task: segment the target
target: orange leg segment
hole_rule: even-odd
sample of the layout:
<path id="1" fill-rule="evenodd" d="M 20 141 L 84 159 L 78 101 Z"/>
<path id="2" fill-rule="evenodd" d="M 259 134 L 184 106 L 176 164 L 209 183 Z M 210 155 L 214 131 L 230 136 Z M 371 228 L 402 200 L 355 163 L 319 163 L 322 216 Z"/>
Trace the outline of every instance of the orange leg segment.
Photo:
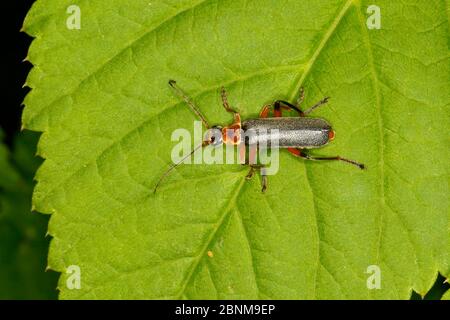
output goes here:
<path id="1" fill-rule="evenodd" d="M 274 103 L 269 105 L 265 105 L 262 109 L 259 116 L 262 118 L 265 118 L 269 117 L 270 109 L 273 108 L 273 116 L 276 117 L 282 117 L 282 110 L 293 110 L 297 112 L 298 112 L 299 116 L 304 116 L 304 114 L 300 109 L 293 105 L 285 101 L 278 100 Z"/>

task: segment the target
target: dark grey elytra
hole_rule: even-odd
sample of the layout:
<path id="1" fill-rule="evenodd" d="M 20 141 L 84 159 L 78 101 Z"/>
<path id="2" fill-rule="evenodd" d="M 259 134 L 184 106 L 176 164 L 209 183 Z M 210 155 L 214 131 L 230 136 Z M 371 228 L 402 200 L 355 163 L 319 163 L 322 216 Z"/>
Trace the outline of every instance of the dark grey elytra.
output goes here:
<path id="1" fill-rule="evenodd" d="M 249 119 L 242 122 L 242 128 L 245 133 L 252 132 L 252 134 L 246 134 L 245 139 L 246 145 L 262 145 L 270 147 L 274 139 L 278 140 L 277 143 L 279 148 L 303 148 L 308 149 L 321 147 L 325 145 L 329 142 L 332 131 L 331 125 L 323 119 L 319 118 L 291 117 L 280 117 L 278 118 L 265 118 Z"/>

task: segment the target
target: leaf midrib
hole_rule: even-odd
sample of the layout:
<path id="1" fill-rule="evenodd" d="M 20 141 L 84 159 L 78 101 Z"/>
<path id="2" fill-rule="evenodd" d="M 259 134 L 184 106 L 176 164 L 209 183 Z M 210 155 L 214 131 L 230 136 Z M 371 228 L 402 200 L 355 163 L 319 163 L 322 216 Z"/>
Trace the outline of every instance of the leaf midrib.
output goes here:
<path id="1" fill-rule="evenodd" d="M 206 254 L 207 250 L 211 247 L 217 237 L 219 231 L 224 223 L 233 211 L 233 206 L 237 205 L 237 199 L 244 184 L 246 180 L 245 177 L 242 177 L 234 192 L 231 196 L 229 202 L 227 203 L 223 213 L 218 222 L 212 231 L 208 239 L 205 243 L 195 261 L 194 262 L 190 272 L 181 286 L 180 292 L 176 294 L 177 299 L 181 299 L 181 298 L 185 293 L 185 291 L 193 276 L 197 271 L 199 267 L 202 260 Z"/>

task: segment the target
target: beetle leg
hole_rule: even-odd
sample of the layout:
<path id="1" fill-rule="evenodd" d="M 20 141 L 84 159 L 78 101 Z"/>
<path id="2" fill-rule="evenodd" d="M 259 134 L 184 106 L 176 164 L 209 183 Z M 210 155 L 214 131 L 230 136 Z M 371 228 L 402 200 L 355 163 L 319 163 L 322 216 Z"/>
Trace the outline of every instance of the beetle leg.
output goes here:
<path id="1" fill-rule="evenodd" d="M 270 109 L 272 106 L 273 108 L 274 117 L 282 117 L 282 110 L 288 110 L 290 109 L 296 111 L 301 118 L 307 115 L 317 108 L 327 103 L 330 97 L 326 97 L 305 111 L 300 110 L 300 106 L 304 100 L 305 95 L 303 86 L 299 91 L 299 95 L 296 102 L 296 106 L 286 101 L 280 100 L 275 101 L 273 104 L 264 106 L 260 113 L 260 118 L 268 118 Z"/>
<path id="2" fill-rule="evenodd" d="M 275 102 L 274 104 L 265 105 L 262 109 L 259 115 L 260 118 L 268 118 L 269 116 L 270 109 L 273 108 L 273 111 L 274 117 L 280 117 L 282 116 L 281 111 L 282 108 L 286 109 L 290 109 L 289 108 L 282 106 L 278 105 L 277 106 Z"/>
<path id="3" fill-rule="evenodd" d="M 329 99 L 329 97 L 326 97 L 320 101 L 305 111 L 304 112 L 305 116 L 306 115 L 310 113 L 315 109 L 327 103 Z"/>
<path id="4" fill-rule="evenodd" d="M 245 143 L 241 143 L 238 145 L 239 151 L 239 163 L 241 164 L 245 164 L 246 162 L 246 148 Z"/>
<path id="5" fill-rule="evenodd" d="M 290 109 L 294 110 L 299 113 L 300 116 L 303 116 L 303 112 L 297 107 L 285 101 L 278 100 L 273 103 L 274 104 L 265 105 L 262 109 L 259 115 L 260 118 L 266 118 L 269 116 L 270 108 L 273 108 L 273 111 L 274 117 L 282 117 L 282 110 L 290 110 Z"/>
<path id="6" fill-rule="evenodd" d="M 303 101 L 304 101 L 305 95 L 304 87 L 302 87 L 299 89 L 299 93 L 296 103 L 297 108 L 301 109 L 300 108 L 300 107 Z"/>
<path id="7" fill-rule="evenodd" d="M 234 118 L 232 126 L 239 126 L 240 129 L 241 123 L 241 119 L 240 115 L 237 111 L 230 107 L 229 103 L 228 102 L 227 95 L 226 91 L 224 87 L 221 87 L 221 95 L 223 106 L 227 112 L 232 113 L 233 113 Z"/>
<path id="8" fill-rule="evenodd" d="M 239 113 L 232 108 L 231 108 L 228 102 L 227 95 L 226 91 L 224 87 L 221 87 L 221 95 L 223 106 L 227 112 L 237 114 L 235 113 Z"/>
<path id="9" fill-rule="evenodd" d="M 255 170 L 256 169 L 260 169 L 261 179 L 261 190 L 263 193 L 265 192 L 267 188 L 268 182 L 267 176 L 265 172 L 265 167 L 264 165 L 246 164 L 250 166 L 250 169 L 248 173 L 245 178 L 248 180 L 249 180 L 254 176 Z"/>
<path id="10" fill-rule="evenodd" d="M 250 165 L 252 165 L 256 164 L 257 160 L 256 158 L 257 152 L 257 146 L 255 145 L 249 145 L 249 150 L 248 152 L 249 158 L 248 160 Z"/>
<path id="11" fill-rule="evenodd" d="M 250 166 L 249 172 L 248 173 L 245 178 L 248 180 L 250 180 L 254 175 L 255 170 L 254 166 Z"/>
<path id="12" fill-rule="evenodd" d="M 262 178 L 261 183 L 262 187 L 261 192 L 264 193 L 267 189 L 268 182 L 267 175 L 266 176 L 265 171 L 263 167 L 260 172 L 261 172 L 261 180 Z"/>
<path id="13" fill-rule="evenodd" d="M 270 105 L 265 105 L 262 109 L 259 115 L 260 118 L 267 118 L 269 115 L 270 108 L 272 107 L 272 104 L 268 104 Z"/>
<path id="14" fill-rule="evenodd" d="M 325 157 L 318 157 L 309 155 L 302 150 L 303 149 L 293 148 L 287 148 L 288 151 L 295 156 L 308 160 L 319 161 L 332 161 L 330 160 L 337 161 L 341 161 L 349 163 L 358 167 L 361 169 L 365 169 L 365 165 L 357 162 L 353 160 L 347 159 L 339 156 Z"/>
<path id="15" fill-rule="evenodd" d="M 296 106 L 288 102 L 281 100 L 276 100 L 274 104 L 274 116 L 277 117 L 281 117 L 282 115 L 281 111 L 282 109 L 287 110 L 291 109 L 295 111 L 302 117 L 305 115 L 303 111 L 301 110 Z"/>

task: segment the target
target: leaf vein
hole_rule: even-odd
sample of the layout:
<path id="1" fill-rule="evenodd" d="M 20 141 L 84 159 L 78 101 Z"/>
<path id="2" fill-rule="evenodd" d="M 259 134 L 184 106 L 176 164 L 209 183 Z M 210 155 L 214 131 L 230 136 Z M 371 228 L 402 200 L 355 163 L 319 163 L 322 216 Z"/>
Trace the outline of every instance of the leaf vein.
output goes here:
<path id="1" fill-rule="evenodd" d="M 120 49 L 116 52 L 104 62 L 100 64 L 100 66 L 77 84 L 69 92 L 58 97 L 51 102 L 40 109 L 30 120 L 30 122 L 41 116 L 43 112 L 57 103 L 62 99 L 68 96 L 72 96 L 82 85 L 90 79 L 96 77 L 100 73 L 111 63 L 118 57 L 129 49 L 134 47 L 138 43 L 145 37 L 161 28 L 161 27 L 178 16 L 193 9 L 210 0 L 202 0 L 187 8 L 181 10 L 165 19 L 160 23 L 157 26 L 153 27 L 149 30 L 144 30 L 138 37 L 127 43 L 124 47 Z"/>
<path id="2" fill-rule="evenodd" d="M 245 178 L 244 176 L 236 187 L 234 192 L 231 196 L 229 201 L 226 206 L 223 213 L 215 227 L 211 232 L 209 237 L 205 244 L 201 249 L 199 254 L 194 262 L 190 272 L 188 274 L 184 282 L 181 286 L 181 290 L 179 292 L 176 296 L 179 297 L 183 296 L 189 283 L 190 283 L 197 271 L 199 267 L 201 262 L 206 255 L 207 251 L 215 241 L 217 237 L 219 231 L 224 222 L 225 222 L 232 212 L 233 207 L 236 205 L 236 201 L 242 189 L 245 182 Z"/>

